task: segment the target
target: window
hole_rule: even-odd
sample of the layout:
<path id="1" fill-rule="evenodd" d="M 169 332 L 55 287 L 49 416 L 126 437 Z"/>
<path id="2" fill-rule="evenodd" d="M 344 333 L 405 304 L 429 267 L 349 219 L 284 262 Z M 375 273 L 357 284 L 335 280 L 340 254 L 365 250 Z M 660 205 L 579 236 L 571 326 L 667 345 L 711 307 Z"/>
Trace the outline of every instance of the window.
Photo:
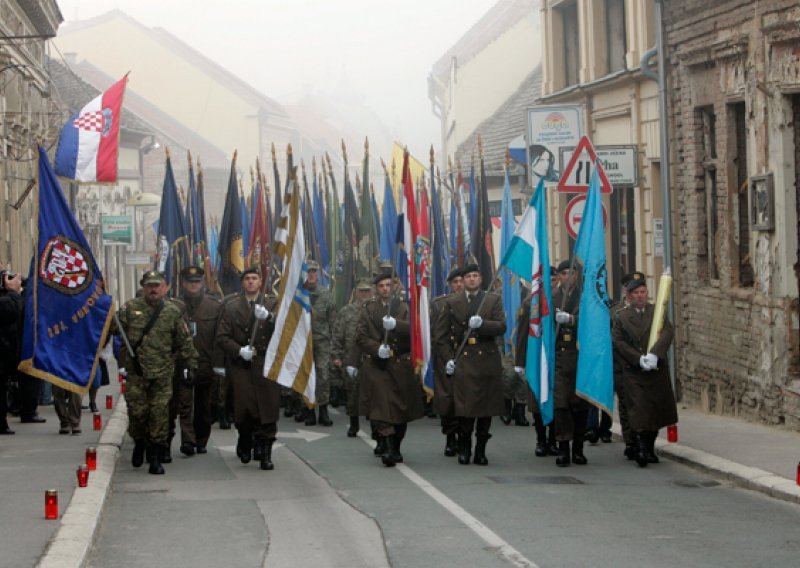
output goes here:
<path id="1" fill-rule="evenodd" d="M 717 164 L 716 141 L 716 119 L 713 107 L 707 107 L 699 110 L 700 138 L 700 146 L 702 154 L 703 184 L 704 194 L 702 204 L 703 215 L 700 221 L 705 237 L 705 250 L 700 249 L 699 254 L 705 258 L 705 273 L 699 276 L 704 279 L 718 279 L 716 244 L 717 220 Z"/>
<path id="2" fill-rule="evenodd" d="M 733 212 L 735 216 L 734 223 L 736 230 L 734 236 L 737 246 L 738 276 L 738 284 L 742 287 L 752 287 L 754 283 L 754 275 L 750 253 L 750 227 L 748 202 L 749 184 L 747 162 L 747 139 L 745 102 L 730 105 L 729 112 L 734 140 L 731 141 L 732 157 L 732 173 L 730 181 L 730 189 L 735 207 Z"/>
<path id="3" fill-rule="evenodd" d="M 577 84 L 579 81 L 579 33 L 577 3 L 572 3 L 558 9 L 562 18 L 563 41 L 565 87 Z"/>
<path id="4" fill-rule="evenodd" d="M 608 73 L 613 73 L 627 68 L 626 60 L 627 46 L 625 8 L 625 0 L 605 0 L 606 27 L 607 49 L 607 57 Z"/>

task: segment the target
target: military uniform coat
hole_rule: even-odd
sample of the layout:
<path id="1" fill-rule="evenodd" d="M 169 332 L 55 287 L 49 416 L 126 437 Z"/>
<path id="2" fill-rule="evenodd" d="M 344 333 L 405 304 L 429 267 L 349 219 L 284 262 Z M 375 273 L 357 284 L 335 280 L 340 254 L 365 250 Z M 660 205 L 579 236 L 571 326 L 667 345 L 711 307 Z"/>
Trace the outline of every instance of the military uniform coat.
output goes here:
<path id="1" fill-rule="evenodd" d="M 453 381 L 453 377 L 446 374 L 445 366 L 447 361 L 437 354 L 435 349 L 433 350 L 434 380 L 434 386 L 433 409 L 436 414 L 443 417 L 456 417 L 455 410 Z M 433 341 L 435 330 L 436 322 L 444 303 L 451 294 L 445 294 L 434 299 L 431 305 L 431 336 Z M 448 341 L 456 341 L 455 337 L 448 337 Z"/>
<path id="2" fill-rule="evenodd" d="M 193 336 L 194 344 L 199 356 L 195 379 L 195 384 L 210 384 L 214 378 L 213 367 L 224 367 L 224 356 L 221 350 L 217 347 L 216 336 L 218 321 L 221 314 L 222 305 L 219 300 L 205 293 L 195 298 L 186 297 L 183 301 L 186 316 L 189 329 Z"/>
<path id="3" fill-rule="evenodd" d="M 653 371 L 643 371 L 640 366 L 640 357 L 648 353 L 647 346 L 654 313 L 654 306 L 647 303 L 641 316 L 634 307 L 629 306 L 618 311 L 613 322 L 612 338 L 614 348 L 621 360 L 625 402 L 631 429 L 636 432 L 649 431 L 656 431 L 663 427 L 677 423 L 678 419 L 677 410 L 666 357 L 668 349 L 673 339 L 673 329 L 670 323 L 666 320 L 656 343 L 650 351 L 658 357 L 658 369 Z"/>
<path id="4" fill-rule="evenodd" d="M 554 410 L 580 410 L 585 409 L 588 403 L 576 396 L 576 380 L 578 355 L 577 344 L 578 316 L 581 292 L 579 286 L 579 281 L 570 287 L 564 300 L 563 295 L 563 290 L 560 285 L 553 293 L 552 297 L 554 314 L 556 307 L 572 315 L 574 319 L 572 325 L 557 325 L 558 332 L 556 336 L 555 355 L 556 370 L 553 396 Z"/>
<path id="5" fill-rule="evenodd" d="M 251 306 L 245 295 L 241 293 L 224 302 L 217 333 L 217 341 L 226 358 L 226 374 L 232 386 L 234 417 L 236 425 L 245 424 L 252 419 L 263 425 L 277 422 L 279 416 L 280 388 L 277 383 L 264 377 L 263 372 L 266 351 L 274 329 L 274 313 L 266 320 L 260 322 L 253 345 L 257 352 L 249 363 L 245 361 L 239 356 L 240 348 L 249 344 L 253 328 L 256 323 L 253 306 Z M 277 298 L 267 297 L 259 300 L 271 313 L 275 309 Z"/>
<path id="6" fill-rule="evenodd" d="M 423 392 L 420 380 L 415 375 L 411 360 L 410 315 L 408 304 L 397 299 L 392 300 L 391 316 L 396 319 L 396 328 L 388 333 L 387 342 L 392 352 L 389 359 L 379 359 L 378 350 L 384 339 L 383 317 L 387 315 L 387 309 L 378 298 L 366 302 L 359 319 L 356 342 L 363 355 L 359 374 L 360 390 L 359 412 L 370 419 L 391 424 L 403 424 L 420 418 L 424 415 Z"/>
<path id="7" fill-rule="evenodd" d="M 434 342 L 437 356 L 445 363 L 454 358 L 465 333 L 469 333 L 469 338 L 456 365 L 455 373 L 451 377 L 454 414 L 459 417 L 481 417 L 500 416 L 505 414 L 502 373 L 502 362 L 497 337 L 505 333 L 506 323 L 500 295 L 480 291 L 472 306 L 468 305 L 466 291 L 450 296 L 443 302 L 434 327 Z M 471 315 L 480 315 L 484 321 L 478 330 L 469 331 L 468 322 Z M 480 302 L 482 294 L 488 294 L 478 314 L 473 313 Z"/>

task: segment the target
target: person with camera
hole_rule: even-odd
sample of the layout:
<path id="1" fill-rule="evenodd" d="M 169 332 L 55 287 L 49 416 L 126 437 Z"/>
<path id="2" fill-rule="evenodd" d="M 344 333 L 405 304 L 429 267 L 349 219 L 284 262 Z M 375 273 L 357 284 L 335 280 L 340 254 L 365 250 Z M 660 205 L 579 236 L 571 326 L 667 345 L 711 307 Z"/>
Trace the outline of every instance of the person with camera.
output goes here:
<path id="1" fill-rule="evenodd" d="M 21 294 L 22 280 L 20 275 L 10 273 L 2 268 L 2 264 L 0 262 L 0 435 L 10 435 L 15 433 L 9 426 L 7 420 L 7 392 L 8 382 L 15 373 L 20 357 L 23 304 L 23 298 Z"/>

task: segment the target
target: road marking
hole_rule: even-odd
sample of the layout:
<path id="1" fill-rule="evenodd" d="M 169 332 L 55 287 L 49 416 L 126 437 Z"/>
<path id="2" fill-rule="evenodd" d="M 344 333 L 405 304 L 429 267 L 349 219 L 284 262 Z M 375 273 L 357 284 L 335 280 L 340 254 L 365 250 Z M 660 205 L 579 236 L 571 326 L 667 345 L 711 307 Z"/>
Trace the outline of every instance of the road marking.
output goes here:
<path id="1" fill-rule="evenodd" d="M 521 568 L 538 568 L 538 565 L 528 559 L 497 534 L 444 494 L 405 464 L 397 464 L 395 468 L 412 482 L 486 542 L 497 555 L 514 565 Z M 372 439 L 362 431 L 357 435 L 372 448 Z"/>
<path id="2" fill-rule="evenodd" d="M 279 438 L 290 438 L 303 439 L 309 442 L 313 442 L 326 437 L 330 436 L 330 434 L 322 433 L 315 432 L 301 429 L 298 429 L 297 432 L 284 432 L 278 431 L 277 436 Z"/>

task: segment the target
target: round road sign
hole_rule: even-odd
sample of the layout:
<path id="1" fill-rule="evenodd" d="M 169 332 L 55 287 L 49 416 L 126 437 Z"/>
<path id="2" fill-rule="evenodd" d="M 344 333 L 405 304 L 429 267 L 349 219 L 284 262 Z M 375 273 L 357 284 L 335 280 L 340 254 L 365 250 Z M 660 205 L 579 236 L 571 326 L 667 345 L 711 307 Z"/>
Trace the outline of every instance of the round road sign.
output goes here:
<path id="1" fill-rule="evenodd" d="M 564 220 L 568 232 L 573 239 L 577 239 L 578 234 L 586 202 L 586 195 L 582 194 L 574 197 L 567 203 Z M 601 203 L 603 210 L 603 224 L 604 230 L 607 226 L 608 220 L 608 213 L 605 204 Z"/>

